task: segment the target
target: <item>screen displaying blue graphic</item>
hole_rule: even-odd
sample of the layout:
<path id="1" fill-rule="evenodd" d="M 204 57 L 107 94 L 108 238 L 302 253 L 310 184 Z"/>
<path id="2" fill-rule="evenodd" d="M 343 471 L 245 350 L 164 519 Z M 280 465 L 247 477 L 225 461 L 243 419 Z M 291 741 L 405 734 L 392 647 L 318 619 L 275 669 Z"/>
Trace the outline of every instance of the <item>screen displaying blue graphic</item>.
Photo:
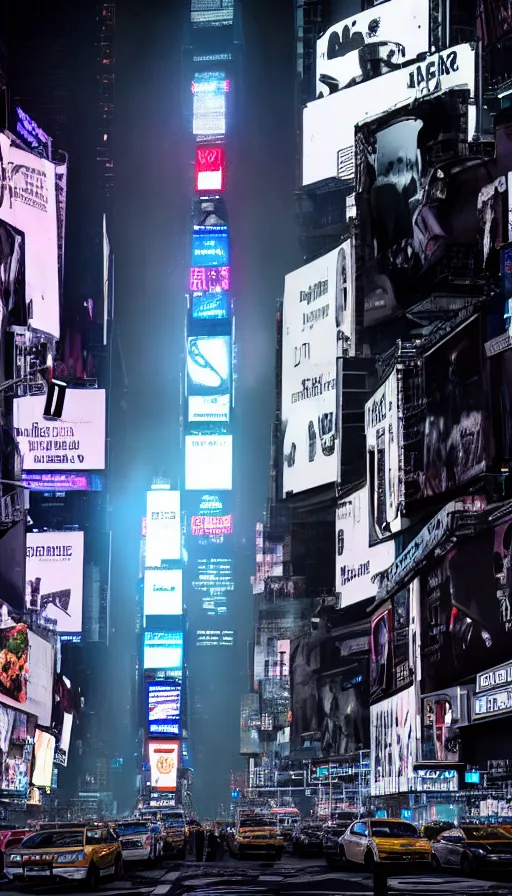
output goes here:
<path id="1" fill-rule="evenodd" d="M 177 677 L 181 677 L 183 657 L 183 632 L 145 632 L 144 637 L 144 669 L 165 670 L 169 670 L 175 672 Z"/>
<path id="2" fill-rule="evenodd" d="M 181 706 L 181 685 L 155 682 L 149 682 L 148 687 L 148 731 L 150 735 L 162 735 L 181 736 L 180 712 Z"/>
<path id="3" fill-rule="evenodd" d="M 209 267 L 224 266 L 229 264 L 228 229 L 226 225 L 194 225 L 192 244 L 192 256 L 191 267 Z"/>
<path id="4" fill-rule="evenodd" d="M 230 304 L 228 296 L 222 292 L 217 293 L 195 293 L 192 298 L 192 315 L 194 319 L 211 320 L 219 320 L 229 318 Z"/>

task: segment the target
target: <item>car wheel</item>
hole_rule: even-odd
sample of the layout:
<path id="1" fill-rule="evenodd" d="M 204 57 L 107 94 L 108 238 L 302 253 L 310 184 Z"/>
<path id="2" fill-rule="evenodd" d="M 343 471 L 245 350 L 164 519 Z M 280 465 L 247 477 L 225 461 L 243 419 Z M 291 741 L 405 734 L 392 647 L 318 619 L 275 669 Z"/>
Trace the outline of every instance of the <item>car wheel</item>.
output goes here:
<path id="1" fill-rule="evenodd" d="M 373 873 L 375 869 L 376 865 L 375 858 L 371 850 L 367 850 L 364 857 L 364 865 L 367 871 Z"/>
<path id="2" fill-rule="evenodd" d="M 124 868 L 123 859 L 120 855 L 115 858 L 114 873 L 114 880 L 118 880 L 122 878 L 124 873 Z"/>
<path id="3" fill-rule="evenodd" d="M 461 856 L 461 865 L 460 865 L 462 873 L 467 876 L 472 876 L 474 872 L 474 864 L 471 856 L 466 853 Z"/>
<path id="4" fill-rule="evenodd" d="M 347 863 L 347 859 L 345 850 L 344 846 L 339 846 L 338 851 L 338 859 L 340 863 L 345 864 Z"/>
<path id="5" fill-rule="evenodd" d="M 93 890 L 97 889 L 100 883 L 100 871 L 97 865 L 91 860 L 88 871 L 86 880 L 86 884 L 88 889 Z"/>
<path id="6" fill-rule="evenodd" d="M 276 853 L 276 861 L 282 861 L 283 851 L 282 849 L 279 849 Z"/>
<path id="7" fill-rule="evenodd" d="M 441 871 L 441 863 L 438 857 L 435 853 L 431 853 L 431 864 L 434 871 Z"/>

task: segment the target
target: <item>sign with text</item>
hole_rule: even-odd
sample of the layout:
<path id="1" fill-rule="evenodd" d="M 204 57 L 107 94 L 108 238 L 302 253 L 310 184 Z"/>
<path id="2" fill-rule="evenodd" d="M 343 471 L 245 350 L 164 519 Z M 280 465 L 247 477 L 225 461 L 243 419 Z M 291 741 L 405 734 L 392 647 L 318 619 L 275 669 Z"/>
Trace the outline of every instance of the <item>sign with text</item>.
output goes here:
<path id="1" fill-rule="evenodd" d="M 26 560 L 26 609 L 35 612 L 41 624 L 54 626 L 58 633 L 80 633 L 82 628 L 83 580 L 84 554 L 84 533 L 75 531 L 27 533 Z"/>
<path id="2" fill-rule="evenodd" d="M 146 533 L 146 567 L 159 567 L 164 560 L 172 561 L 179 560 L 181 555 L 180 491 L 160 489 L 147 491 Z"/>

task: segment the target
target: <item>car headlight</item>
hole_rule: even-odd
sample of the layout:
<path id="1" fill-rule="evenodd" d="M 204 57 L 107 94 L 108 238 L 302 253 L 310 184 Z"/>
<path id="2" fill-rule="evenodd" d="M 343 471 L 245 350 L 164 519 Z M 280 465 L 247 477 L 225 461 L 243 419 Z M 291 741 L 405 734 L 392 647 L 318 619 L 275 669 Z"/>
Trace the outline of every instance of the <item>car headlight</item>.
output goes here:
<path id="1" fill-rule="evenodd" d="M 22 861 L 22 856 L 19 854 L 12 854 L 7 858 L 8 864 L 20 864 Z"/>
<path id="2" fill-rule="evenodd" d="M 59 854 L 56 858 L 56 864 L 63 863 L 73 863 L 83 861 L 86 857 L 85 851 L 79 851 L 77 852 L 72 852 Z"/>
<path id="3" fill-rule="evenodd" d="M 481 847 L 477 846 L 470 846 L 470 851 L 473 853 L 481 855 L 485 855 L 487 854 L 487 850 Z"/>

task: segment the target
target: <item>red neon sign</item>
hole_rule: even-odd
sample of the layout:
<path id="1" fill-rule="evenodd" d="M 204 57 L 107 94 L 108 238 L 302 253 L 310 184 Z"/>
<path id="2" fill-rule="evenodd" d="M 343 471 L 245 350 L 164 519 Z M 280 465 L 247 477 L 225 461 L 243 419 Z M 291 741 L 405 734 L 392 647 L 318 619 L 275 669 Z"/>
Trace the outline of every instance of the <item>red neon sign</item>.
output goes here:
<path id="1" fill-rule="evenodd" d="M 223 147 L 197 146 L 196 151 L 195 178 L 195 188 L 197 192 L 204 191 L 219 192 L 224 189 L 225 169 L 225 153 Z"/>
<path id="2" fill-rule="evenodd" d="M 210 268 L 204 267 L 194 267 L 190 269 L 190 290 L 193 292 L 212 292 L 229 291 L 230 287 L 230 266 L 224 266 L 222 267 L 214 267 Z"/>
<path id="3" fill-rule="evenodd" d="M 192 534 L 199 536 L 218 536 L 232 534 L 232 514 L 223 516 L 193 516 L 191 519 Z"/>

